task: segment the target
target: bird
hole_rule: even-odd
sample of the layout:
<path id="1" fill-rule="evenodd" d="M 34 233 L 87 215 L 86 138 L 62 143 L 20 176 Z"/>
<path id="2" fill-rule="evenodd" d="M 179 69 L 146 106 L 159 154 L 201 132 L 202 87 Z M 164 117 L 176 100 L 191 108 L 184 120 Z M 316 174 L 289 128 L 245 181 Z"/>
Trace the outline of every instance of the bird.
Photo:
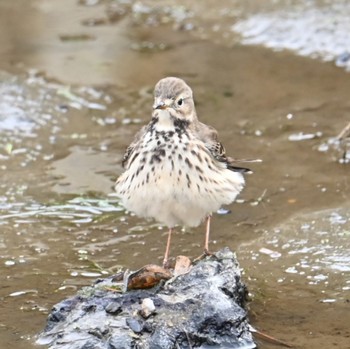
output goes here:
<path id="1" fill-rule="evenodd" d="M 232 203 L 243 188 L 245 184 L 244 174 L 251 170 L 236 165 L 237 160 L 227 156 L 224 147 L 218 139 L 218 133 L 214 128 L 199 121 L 196 112 L 192 90 L 184 80 L 176 77 L 165 77 L 155 85 L 152 117 L 149 123 L 141 128 L 125 151 L 122 163 L 125 170 L 116 181 L 115 190 L 125 208 L 140 217 L 151 218 L 168 227 L 168 237 L 163 262 L 163 267 L 167 267 L 172 233 L 176 226 L 196 227 L 206 220 L 206 227 L 204 247 L 204 255 L 210 254 L 209 247 L 210 224 L 212 213 L 216 211 L 223 205 Z"/>

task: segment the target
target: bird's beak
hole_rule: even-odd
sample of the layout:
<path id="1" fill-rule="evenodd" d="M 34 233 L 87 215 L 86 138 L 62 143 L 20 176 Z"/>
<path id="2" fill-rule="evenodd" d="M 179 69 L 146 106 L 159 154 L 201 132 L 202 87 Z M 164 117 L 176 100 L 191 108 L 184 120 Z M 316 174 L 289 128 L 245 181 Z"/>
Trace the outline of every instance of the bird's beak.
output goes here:
<path id="1" fill-rule="evenodd" d="M 160 102 L 158 102 L 153 105 L 153 109 L 156 110 L 156 109 L 160 110 L 164 110 L 169 106 L 162 101 Z"/>

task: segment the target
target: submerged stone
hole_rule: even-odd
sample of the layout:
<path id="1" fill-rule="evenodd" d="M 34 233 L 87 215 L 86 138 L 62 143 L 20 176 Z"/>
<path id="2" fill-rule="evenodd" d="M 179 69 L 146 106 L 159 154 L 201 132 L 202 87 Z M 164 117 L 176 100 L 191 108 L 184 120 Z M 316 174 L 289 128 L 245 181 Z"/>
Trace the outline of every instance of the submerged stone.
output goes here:
<path id="1" fill-rule="evenodd" d="M 48 345 L 50 349 L 85 349 L 90 348 L 121 349 L 136 348 L 141 349 L 210 348 L 255 348 L 244 307 L 247 290 L 241 280 L 239 266 L 233 253 L 226 248 L 192 266 L 187 273 L 176 276 L 152 289 L 130 290 L 123 293 L 113 292 L 113 277 L 108 278 L 82 290 L 79 294 L 54 306 L 48 318 L 46 327 L 36 343 Z M 143 316 L 145 301 L 153 304 L 151 313 L 147 317 Z"/>

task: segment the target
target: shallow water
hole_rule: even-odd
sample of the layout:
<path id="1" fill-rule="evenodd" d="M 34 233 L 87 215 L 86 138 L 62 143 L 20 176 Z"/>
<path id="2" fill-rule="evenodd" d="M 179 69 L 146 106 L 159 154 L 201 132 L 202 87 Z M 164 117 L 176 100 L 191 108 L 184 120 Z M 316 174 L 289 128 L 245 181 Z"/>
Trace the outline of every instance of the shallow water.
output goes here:
<path id="1" fill-rule="evenodd" d="M 121 169 L 120 160 L 133 135 L 150 118 L 153 86 L 161 76 L 172 75 L 183 77 L 193 87 L 200 119 L 216 127 L 229 154 L 239 158 L 262 158 L 264 163 L 251 165 L 255 173 L 247 177 L 247 186 L 229 215 L 214 215 L 212 234 L 212 249 L 228 246 L 237 251 L 251 295 L 250 316 L 254 327 L 300 348 L 349 348 L 349 294 L 350 290 L 349 231 L 349 167 L 339 162 L 343 152 L 322 147 L 348 123 L 350 78 L 347 73 L 333 64 L 296 56 L 289 52 L 273 52 L 261 47 L 239 45 L 237 35 L 229 28 L 251 14 L 285 6 L 284 1 L 272 6 L 270 2 L 247 2 L 246 8 L 234 7 L 235 1 L 195 3 L 174 6 L 171 1 L 161 7 L 131 2 L 117 2 L 81 1 L 80 5 L 68 1 L 18 0 L 9 2 L 0 0 L 0 174 L 0 297 L 3 303 L 0 318 L 0 348 L 34 348 L 35 335 L 43 328 L 48 310 L 57 302 L 82 286 L 121 267 L 137 268 L 144 264 L 161 261 L 166 239 L 166 230 L 153 222 L 144 221 L 122 210 L 113 194 L 113 184 Z M 173 238 L 172 255 L 184 254 L 194 257 L 200 255 L 204 238 L 203 226 L 192 230 L 179 229 Z M 272 348 L 272 344 L 261 342 L 261 348 Z"/>

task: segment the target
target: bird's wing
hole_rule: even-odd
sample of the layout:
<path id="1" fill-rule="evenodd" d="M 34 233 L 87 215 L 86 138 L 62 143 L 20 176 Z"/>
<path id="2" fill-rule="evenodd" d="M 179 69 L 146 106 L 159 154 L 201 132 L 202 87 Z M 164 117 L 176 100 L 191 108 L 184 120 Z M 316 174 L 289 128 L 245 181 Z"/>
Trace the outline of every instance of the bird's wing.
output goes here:
<path id="1" fill-rule="evenodd" d="M 245 173 L 246 172 L 251 172 L 251 170 L 247 168 L 241 167 L 234 165 L 235 161 L 232 157 L 227 157 L 226 152 L 224 147 L 218 138 L 218 133 L 214 127 L 198 122 L 196 126 L 196 131 L 198 136 L 204 143 L 206 147 L 210 153 L 217 161 L 227 163 L 227 168 L 233 171 Z"/>
<path id="2" fill-rule="evenodd" d="M 139 142 L 143 135 L 146 131 L 147 125 L 145 125 L 137 132 L 132 142 L 127 148 L 124 154 L 122 162 L 122 166 L 125 168 L 128 168 L 131 164 L 133 162 L 133 158 L 132 156 L 135 152 L 135 151 L 138 147 Z"/>

